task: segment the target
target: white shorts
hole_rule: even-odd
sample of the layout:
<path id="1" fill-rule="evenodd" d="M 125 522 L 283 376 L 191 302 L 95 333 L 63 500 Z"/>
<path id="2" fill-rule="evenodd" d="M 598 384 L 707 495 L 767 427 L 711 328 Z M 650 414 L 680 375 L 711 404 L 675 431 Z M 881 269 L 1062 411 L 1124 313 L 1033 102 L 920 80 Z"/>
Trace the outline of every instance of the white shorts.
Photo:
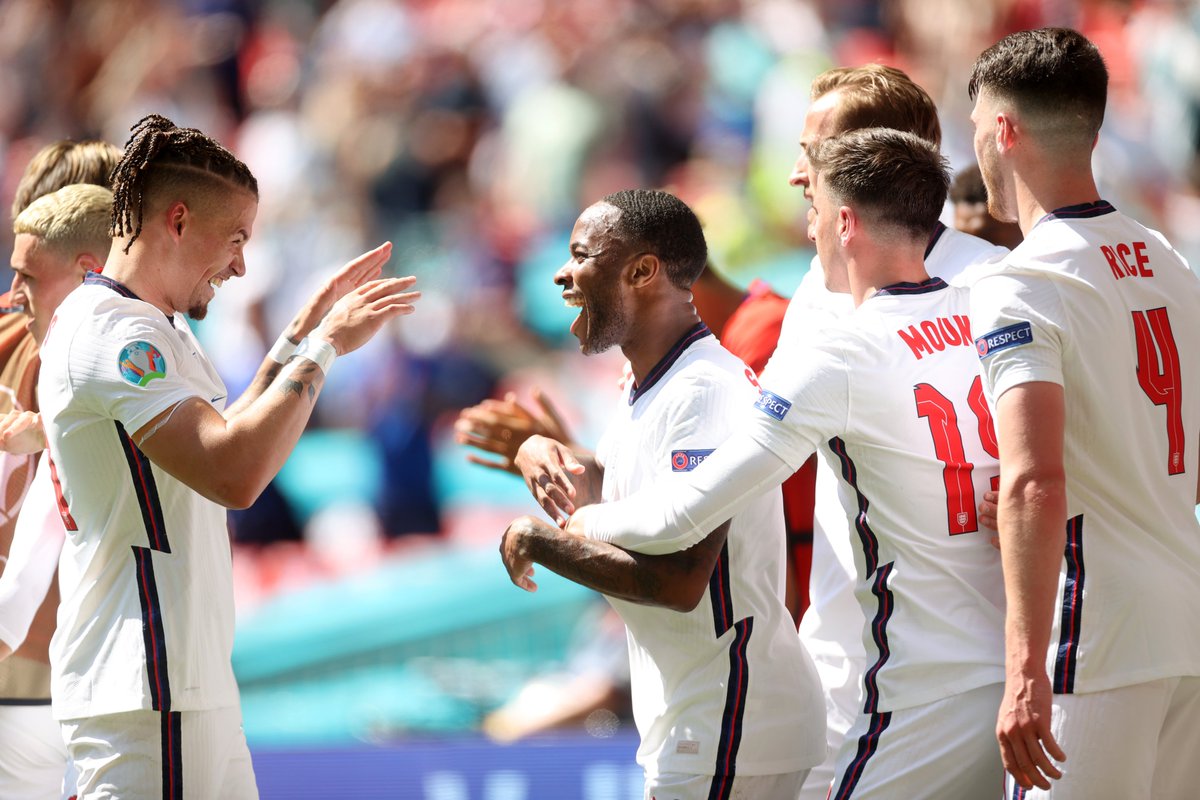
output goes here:
<path id="1" fill-rule="evenodd" d="M 249 752 L 242 728 L 240 708 L 178 712 L 137 711 L 62 721 L 62 735 L 77 773 L 77 800 L 116 797 L 203 800 L 257 800 L 258 796 Z"/>
<path id="2" fill-rule="evenodd" d="M 1146 797 L 1155 800 L 1188 800 L 1200 796 L 1200 677 L 1163 679 L 1101 692 L 1055 695 L 1052 709 L 1051 732 L 1068 758 L 1057 765 L 1064 777 L 1051 783 L 1051 789 L 1024 791 L 1008 776 L 1006 797 L 1103 800 Z"/>
<path id="3" fill-rule="evenodd" d="M 730 780 L 719 777 L 674 773 L 662 774 L 653 779 L 647 778 L 645 784 L 644 800 L 794 800 L 809 771 L 805 770 L 796 772 L 756 776 L 736 776 Z"/>
<path id="4" fill-rule="evenodd" d="M 861 681 L 865 666 L 862 659 L 840 658 L 824 655 L 813 657 L 825 698 L 827 717 L 826 727 L 827 749 L 825 760 L 810 771 L 797 800 L 826 800 L 835 774 L 835 761 L 850 728 L 858 717 L 862 707 L 862 694 Z"/>
<path id="5" fill-rule="evenodd" d="M 992 684 L 919 706 L 884 713 L 860 714 L 839 752 L 830 800 L 918 798 L 922 800 L 961 800 L 998 797 L 1004 784 L 1004 770 L 994 733 L 1004 684 Z"/>
<path id="6" fill-rule="evenodd" d="M 67 752 L 63 743 L 59 723 L 53 718 L 50 703 L 36 705 L 20 705 L 0 704 L 0 798 L 23 798 L 29 800 L 59 800 L 70 795 L 64 792 L 64 776 L 67 770 Z"/>

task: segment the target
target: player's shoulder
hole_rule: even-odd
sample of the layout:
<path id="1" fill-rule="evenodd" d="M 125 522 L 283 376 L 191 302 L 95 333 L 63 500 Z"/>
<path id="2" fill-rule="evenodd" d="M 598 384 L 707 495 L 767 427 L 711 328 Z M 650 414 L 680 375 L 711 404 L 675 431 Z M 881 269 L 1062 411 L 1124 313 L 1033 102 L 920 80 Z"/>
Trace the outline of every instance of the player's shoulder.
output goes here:
<path id="1" fill-rule="evenodd" d="M 691 346 L 679 360 L 669 382 L 673 386 L 678 390 L 685 386 L 695 387 L 710 386 L 720 389 L 736 386 L 746 382 L 745 373 L 747 368 L 743 361 L 724 347 L 715 337 L 709 336 Z"/>
<path id="2" fill-rule="evenodd" d="M 969 268 L 979 264 L 999 260 L 1009 253 L 1008 249 L 976 236 L 951 228 L 942 228 L 926 256 L 926 269 L 931 276 L 950 281 Z"/>

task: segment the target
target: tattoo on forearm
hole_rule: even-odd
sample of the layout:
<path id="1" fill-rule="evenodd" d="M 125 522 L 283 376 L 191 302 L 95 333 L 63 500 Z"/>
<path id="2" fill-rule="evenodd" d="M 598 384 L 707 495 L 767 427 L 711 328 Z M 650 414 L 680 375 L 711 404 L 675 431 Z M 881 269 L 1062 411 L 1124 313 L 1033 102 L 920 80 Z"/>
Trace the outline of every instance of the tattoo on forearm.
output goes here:
<path id="1" fill-rule="evenodd" d="M 315 363 L 306 358 L 294 359 L 289 360 L 288 365 L 294 364 L 289 375 L 279 383 L 278 390 L 283 395 L 294 394 L 298 397 L 303 397 L 306 389 L 310 404 L 315 403 L 317 391 L 316 383 L 322 376 L 320 369 Z"/>

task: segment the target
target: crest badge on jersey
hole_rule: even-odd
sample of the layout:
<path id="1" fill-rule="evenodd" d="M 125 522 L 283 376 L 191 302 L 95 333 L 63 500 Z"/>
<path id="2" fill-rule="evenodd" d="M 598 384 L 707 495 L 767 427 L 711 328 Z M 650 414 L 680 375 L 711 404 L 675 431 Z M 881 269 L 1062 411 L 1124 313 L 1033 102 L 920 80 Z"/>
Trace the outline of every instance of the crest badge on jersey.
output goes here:
<path id="1" fill-rule="evenodd" d="M 975 342 L 978 355 L 981 360 L 1003 350 L 1033 343 L 1033 331 L 1030 323 L 1026 321 L 1007 326 L 996 330 L 977 338 Z"/>
<path id="2" fill-rule="evenodd" d="M 698 449 L 694 450 L 673 450 L 671 453 L 671 468 L 673 472 L 689 472 L 693 470 L 709 456 L 714 452 L 714 449 Z"/>
<path id="3" fill-rule="evenodd" d="M 155 346 L 145 341 L 134 341 L 123 347 L 118 358 L 118 365 L 122 378 L 135 386 L 144 387 L 155 379 L 166 377 L 166 364 L 164 356 Z"/>

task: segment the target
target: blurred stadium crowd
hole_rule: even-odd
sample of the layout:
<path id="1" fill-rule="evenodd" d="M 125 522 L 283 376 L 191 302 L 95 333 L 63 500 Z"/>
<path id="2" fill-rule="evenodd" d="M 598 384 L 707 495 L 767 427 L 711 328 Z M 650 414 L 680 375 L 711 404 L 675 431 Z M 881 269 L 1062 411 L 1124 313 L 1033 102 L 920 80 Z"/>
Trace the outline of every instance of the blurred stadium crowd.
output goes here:
<path id="1" fill-rule="evenodd" d="M 551 274 L 566 256 L 569 228 L 579 210 L 610 191 L 636 186 L 669 187 L 701 214 L 716 268 L 741 286 L 760 276 L 789 295 L 813 255 L 804 236 L 802 196 L 786 184 L 814 75 L 831 66 L 880 61 L 902 67 L 935 98 L 941 111 L 945 150 L 956 170 L 972 162 L 966 75 L 979 52 L 1008 31 L 1045 25 L 1074 26 L 1099 45 L 1110 67 L 1112 97 L 1101 143 L 1101 195 L 1166 234 L 1193 264 L 1200 263 L 1200 10 L 1187 0 L 456 0 L 5 0 L 0 3 L 0 201 L 7 207 L 22 169 L 36 149 L 55 139 L 100 137 L 121 145 L 131 124 L 151 110 L 211 133 L 243 158 L 260 180 L 262 198 L 246 276 L 225 288 L 198 332 L 234 396 L 244 387 L 285 321 L 328 271 L 385 238 L 397 243 L 390 270 L 417 274 L 425 297 L 419 310 L 332 373 L 311 431 L 275 487 L 254 509 L 234 515 L 241 611 L 322 577 L 372 569 L 387 550 L 409 552 L 413 532 L 492 549 L 513 509 L 532 509 L 519 480 L 468 465 L 449 435 L 456 410 L 490 396 L 543 385 L 583 441 L 595 441 L 621 372 L 619 355 L 582 361 Z"/>

